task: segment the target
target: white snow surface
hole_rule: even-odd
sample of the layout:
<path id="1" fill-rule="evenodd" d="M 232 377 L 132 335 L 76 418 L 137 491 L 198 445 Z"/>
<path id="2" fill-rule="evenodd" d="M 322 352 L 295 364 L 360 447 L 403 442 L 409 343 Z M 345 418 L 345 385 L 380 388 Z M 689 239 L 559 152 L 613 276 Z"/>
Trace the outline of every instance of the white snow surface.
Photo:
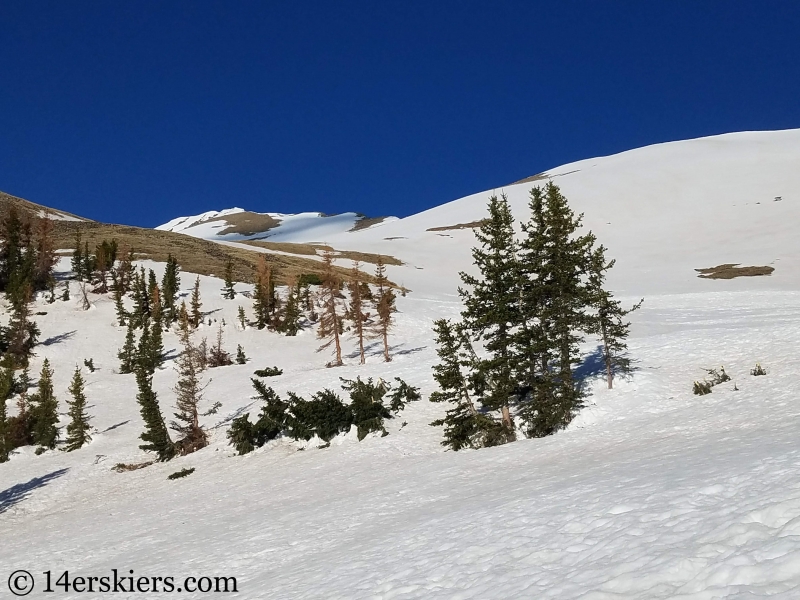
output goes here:
<path id="1" fill-rule="evenodd" d="M 16 569 L 28 569 L 38 580 L 31 598 L 107 597 L 76 592 L 43 594 L 43 570 L 98 577 L 133 570 L 137 576 L 235 576 L 239 592 L 217 596 L 236 598 L 548 598 L 592 600 L 800 598 L 800 404 L 795 377 L 800 367 L 795 341 L 800 337 L 800 242 L 795 231 L 800 203 L 800 130 L 735 134 L 659 145 L 561 167 L 548 172 L 618 263 L 611 282 L 626 303 L 645 297 L 643 308 L 632 315 L 631 355 L 638 360 L 635 375 L 607 390 L 592 356 L 596 343 L 585 342 L 588 404 L 565 432 L 478 451 L 447 452 L 440 446 L 441 430 L 428 425 L 446 408 L 429 402 L 435 353 L 431 330 L 432 319 L 458 316 L 457 271 L 469 267 L 470 230 L 427 232 L 427 228 L 482 219 L 489 191 L 378 227 L 326 238 L 336 248 L 388 253 L 406 262 L 388 273 L 413 291 L 399 300 L 391 363 L 382 363 L 379 344 L 371 344 L 367 364 L 359 366 L 352 338 L 345 343 L 346 367 L 327 369 L 312 328 L 293 338 L 236 325 L 237 306 L 252 310 L 248 298 L 221 299 L 219 279 L 201 277 L 204 308 L 216 322 L 194 335 L 213 338 L 223 318 L 226 348 L 242 344 L 251 362 L 206 371 L 206 402 L 221 401 L 220 413 L 203 418 L 212 435 L 210 446 L 194 454 L 132 472 L 114 473 L 112 465 L 149 459 L 138 447 L 142 427 L 133 376 L 115 373 L 125 331 L 115 323 L 112 299 L 93 295 L 94 307 L 84 313 L 76 300 L 37 305 L 44 344 L 37 347 L 31 373 L 37 373 L 44 357 L 52 361 L 64 426 L 68 383 L 75 365 L 92 356 L 98 371 L 84 374 L 95 433 L 91 444 L 75 452 L 48 451 L 39 457 L 25 447 L 0 467 L 0 593 L 7 592 L 5 578 Z M 285 374 L 265 381 L 283 395 L 290 390 L 306 396 L 323 388 L 339 389 L 339 377 L 399 377 L 421 388 L 424 397 L 387 422 L 388 436 L 357 440 L 353 432 L 335 439 L 329 448 L 277 440 L 246 456 L 236 456 L 224 436 L 230 420 L 243 412 L 258 413 L 249 378 L 255 368 L 281 366 Z M 726 281 L 698 279 L 693 269 L 729 262 L 776 267 L 774 275 Z M 176 376 L 172 358 L 153 380 L 166 418 L 172 417 Z M 692 382 L 721 364 L 734 379 L 702 397 L 691 395 Z M 530 183 L 505 187 L 518 217 L 524 219 Z M 198 597 L 203 594 L 130 593 L 108 597 Z M 193 466 L 194 474 L 171 482 L 166 475 Z M 177 335 L 165 333 L 165 349 L 178 351 Z M 319 241 L 299 227 L 292 241 Z M 767 367 L 767 377 L 749 375 L 756 361 Z M 183 295 L 188 294 L 195 276 L 182 274 Z"/>

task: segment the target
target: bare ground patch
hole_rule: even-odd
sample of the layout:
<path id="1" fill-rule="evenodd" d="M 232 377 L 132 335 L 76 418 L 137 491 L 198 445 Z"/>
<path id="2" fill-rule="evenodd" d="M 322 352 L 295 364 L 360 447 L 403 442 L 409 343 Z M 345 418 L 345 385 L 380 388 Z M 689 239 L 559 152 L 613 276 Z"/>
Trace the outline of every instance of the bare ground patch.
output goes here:
<path id="1" fill-rule="evenodd" d="M 249 240 L 241 243 L 264 248 L 270 250 L 309 256 L 314 255 L 318 255 L 318 251 L 333 251 L 336 255 L 336 259 L 353 260 L 357 260 L 362 263 L 377 264 L 378 258 L 382 258 L 384 264 L 400 266 L 404 263 L 393 256 L 355 251 L 341 251 L 329 246 L 320 244 L 311 244 L 280 242 L 271 242 L 260 240 Z"/>
<path id="2" fill-rule="evenodd" d="M 265 232 L 279 225 L 281 221 L 268 215 L 244 211 L 246 212 L 236 213 L 211 219 L 205 222 L 223 221 L 229 226 L 219 231 L 217 235 L 236 234 L 249 236 Z"/>
<path id="3" fill-rule="evenodd" d="M 770 266 L 752 266 L 740 267 L 738 263 L 727 263 L 715 267 L 695 269 L 699 274 L 698 278 L 717 279 L 732 279 L 737 277 L 750 276 L 769 276 L 775 269 Z"/>
<path id="4" fill-rule="evenodd" d="M 433 232 L 442 231 L 458 230 L 465 229 L 472 229 L 477 228 L 484 224 L 486 219 L 476 221 L 445 226 L 435 227 L 429 228 L 425 231 Z"/>

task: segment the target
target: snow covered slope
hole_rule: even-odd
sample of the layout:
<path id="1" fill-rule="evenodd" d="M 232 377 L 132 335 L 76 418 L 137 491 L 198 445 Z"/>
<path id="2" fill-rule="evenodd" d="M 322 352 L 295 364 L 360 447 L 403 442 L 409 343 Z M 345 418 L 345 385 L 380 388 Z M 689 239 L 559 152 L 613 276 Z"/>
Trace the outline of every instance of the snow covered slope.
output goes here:
<path id="1" fill-rule="evenodd" d="M 206 399 L 221 402 L 220 412 L 203 418 L 212 435 L 211 446 L 191 455 L 124 474 L 110 470 L 114 464 L 146 461 L 138 447 L 141 428 L 133 376 L 115 373 L 125 331 L 116 324 L 112 298 L 96 296 L 93 310 L 82 312 L 77 301 L 36 304 L 42 335 L 31 370 L 36 373 L 45 357 L 55 365 L 55 388 L 63 410 L 71 371 L 91 356 L 99 370 L 84 373 L 95 433 L 92 444 L 73 453 L 50 451 L 38 456 L 25 447 L 0 467 L 0 595 L 12 570 L 27 569 L 37 578 L 32 598 L 84 598 L 85 592 L 43 594 L 43 571 L 100 577 L 114 570 L 149 577 L 236 576 L 239 592 L 223 596 L 246 599 L 323 598 L 550 598 L 562 600 L 799 598 L 800 588 L 800 402 L 796 381 L 800 367 L 800 277 L 796 228 L 800 199 L 800 131 L 736 134 L 660 145 L 562 167 L 549 172 L 617 262 L 611 285 L 626 297 L 647 299 L 634 315 L 630 353 L 639 360 L 636 375 L 608 390 L 595 376 L 589 339 L 582 371 L 590 381 L 589 403 L 566 432 L 479 451 L 443 452 L 440 430 L 429 426 L 445 409 L 426 400 L 434 388 L 430 367 L 437 359 L 430 329 L 433 318 L 458 315 L 456 270 L 469 268 L 470 229 L 429 230 L 483 219 L 488 191 L 407 218 L 355 232 L 287 233 L 283 241 L 324 241 L 339 249 L 392 254 L 407 264 L 390 267 L 390 276 L 413 291 L 400 299 L 392 363 L 382 363 L 378 345 L 371 345 L 366 366 L 357 364 L 354 339 L 345 341 L 346 366 L 327 370 L 312 328 L 293 338 L 235 325 L 238 306 L 252 310 L 248 298 L 222 299 L 219 279 L 201 277 L 203 307 L 216 322 L 199 333 L 212 339 L 224 319 L 225 347 L 243 346 L 252 362 L 206 371 Z M 388 437 L 339 436 L 327 449 L 277 440 L 246 456 L 235 456 L 224 435 L 232 417 L 257 411 L 249 378 L 256 367 L 281 366 L 285 374 L 267 380 L 281 395 L 339 388 L 339 377 L 400 377 L 421 388 L 424 398 L 387 423 Z M 729 262 L 776 267 L 772 276 L 717 280 L 697 279 L 695 269 Z M 691 383 L 721 364 L 735 380 L 700 398 L 691 394 Z M 173 411 L 175 375 L 172 358 L 153 378 L 166 417 Z M 505 186 L 518 218 L 527 218 L 526 193 L 538 181 Z M 197 468 L 191 476 L 170 482 L 166 476 L 185 467 Z M 127 594 L 108 597 L 175 598 L 175 593 Z M 167 332 L 164 345 L 174 358 L 178 336 Z M 748 374 L 757 361 L 767 367 L 767 377 Z M 181 294 L 188 296 L 194 278 L 184 274 Z"/>

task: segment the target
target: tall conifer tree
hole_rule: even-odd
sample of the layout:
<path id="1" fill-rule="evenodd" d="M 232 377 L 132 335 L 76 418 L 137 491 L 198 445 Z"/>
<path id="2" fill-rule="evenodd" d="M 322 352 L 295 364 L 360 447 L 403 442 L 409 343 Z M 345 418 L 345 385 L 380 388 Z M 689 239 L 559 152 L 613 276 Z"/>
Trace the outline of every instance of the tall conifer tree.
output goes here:
<path id="1" fill-rule="evenodd" d="M 37 392 L 31 396 L 32 414 L 34 421 L 34 427 L 33 432 L 34 442 L 42 447 L 51 449 L 55 448 L 59 436 L 58 427 L 58 403 L 54 393 L 52 377 L 53 373 L 49 361 L 45 358 L 39 378 Z"/>
<path id="2" fill-rule="evenodd" d="M 328 340 L 318 348 L 318 352 L 333 346 L 334 352 L 334 360 L 328 363 L 328 366 L 339 366 L 343 365 L 340 338 L 341 319 L 338 300 L 341 282 L 333 266 L 334 254 L 326 250 L 323 255 L 323 261 L 324 269 L 321 288 L 319 292 L 322 306 L 317 335 L 318 339 Z"/>
<path id="3" fill-rule="evenodd" d="M 86 400 L 84 388 L 85 383 L 81 373 L 80 368 L 76 367 L 69 390 L 72 400 L 68 400 L 70 421 L 66 428 L 67 434 L 64 450 L 69 452 L 79 449 L 91 441 L 90 428 L 89 421 L 91 420 L 86 411 Z"/>
<path id="4" fill-rule="evenodd" d="M 176 450 L 168 431 L 158 403 L 157 395 L 152 388 L 152 377 L 145 369 L 137 368 L 136 375 L 138 389 L 137 400 L 140 406 L 140 413 L 146 427 L 140 438 L 144 443 L 138 447 L 145 451 L 156 452 L 159 461 L 167 461 L 175 456 Z"/>

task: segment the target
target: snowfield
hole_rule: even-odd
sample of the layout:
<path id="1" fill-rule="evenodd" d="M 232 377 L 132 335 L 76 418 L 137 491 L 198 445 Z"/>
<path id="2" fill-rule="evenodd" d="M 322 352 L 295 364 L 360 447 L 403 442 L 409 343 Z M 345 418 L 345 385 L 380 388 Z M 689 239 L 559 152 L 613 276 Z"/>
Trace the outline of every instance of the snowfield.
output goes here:
<path id="1" fill-rule="evenodd" d="M 194 454 L 132 472 L 114 473 L 113 465 L 149 460 L 138 447 L 142 427 L 133 376 L 115 373 L 126 330 L 115 323 L 113 300 L 95 295 L 93 309 L 81 311 L 74 291 L 72 302 L 36 303 L 42 335 L 31 370 L 37 375 L 44 357 L 51 360 L 62 415 L 73 368 L 91 356 L 98 371 L 84 374 L 95 433 L 92 444 L 75 452 L 19 450 L 0 470 L 0 593 L 7 593 L 6 577 L 17 568 L 29 570 L 37 580 L 31 598 L 107 597 L 74 592 L 43 593 L 44 571 L 98 577 L 133 570 L 138 577 L 236 576 L 239 592 L 215 596 L 248 599 L 284 598 L 465 599 L 544 598 L 594 600 L 800 598 L 800 366 L 800 240 L 795 230 L 800 214 L 800 130 L 737 134 L 660 145 L 565 166 L 549 173 L 617 262 L 609 283 L 630 304 L 645 296 L 643 308 L 632 315 L 631 355 L 638 360 L 636 374 L 607 391 L 589 339 L 586 344 L 587 405 L 565 432 L 478 451 L 444 452 L 439 429 L 427 425 L 446 409 L 427 400 L 434 387 L 430 366 L 437 362 L 430 324 L 438 317 L 458 317 L 457 270 L 470 267 L 471 230 L 426 230 L 482 219 L 488 191 L 410 217 L 320 240 L 298 229 L 281 241 L 326 241 L 338 249 L 390 253 L 406 264 L 389 268 L 389 277 L 413 290 L 399 299 L 392 363 L 382 363 L 379 345 L 372 345 L 366 366 L 358 365 L 354 339 L 345 344 L 346 367 L 328 370 L 312 329 L 292 338 L 237 325 L 236 308 L 252 306 L 246 297 L 222 300 L 219 279 L 201 277 L 203 308 L 215 322 L 195 334 L 213 339 L 223 318 L 227 350 L 242 344 L 251 362 L 206 371 L 206 399 L 223 403 L 219 413 L 205 418 L 212 445 Z M 424 398 L 385 423 L 390 435 L 357 441 L 355 432 L 335 438 L 330 447 L 277 440 L 246 456 L 237 456 L 224 435 L 231 420 L 244 412 L 258 413 L 250 381 L 254 369 L 278 365 L 285 374 L 264 380 L 283 396 L 290 390 L 306 396 L 325 387 L 339 391 L 339 377 L 399 377 L 421 388 Z M 772 276 L 711 281 L 697 278 L 695 268 L 734 263 L 775 266 Z M 164 414 L 170 419 L 176 378 L 172 359 L 153 378 Z M 692 395 L 692 382 L 722 364 L 733 379 L 701 397 Z M 505 187 L 517 217 L 525 220 L 528 183 Z M 200 597 L 204 594 L 116 593 L 115 598 Z M 195 276 L 182 273 L 182 294 L 188 295 Z M 197 471 L 173 482 L 167 476 L 186 467 Z M 177 335 L 166 333 L 165 349 L 178 351 Z M 768 375 L 754 378 L 749 372 L 759 361 Z"/>

